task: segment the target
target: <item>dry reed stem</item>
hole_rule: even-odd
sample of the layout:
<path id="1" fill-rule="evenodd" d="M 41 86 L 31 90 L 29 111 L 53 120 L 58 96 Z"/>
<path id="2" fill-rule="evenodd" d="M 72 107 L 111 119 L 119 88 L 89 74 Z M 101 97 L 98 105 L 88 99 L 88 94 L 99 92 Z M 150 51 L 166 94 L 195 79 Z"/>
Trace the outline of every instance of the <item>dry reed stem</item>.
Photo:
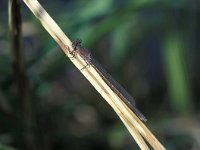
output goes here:
<path id="1" fill-rule="evenodd" d="M 89 81 L 102 96 L 111 106 L 118 115 L 133 137 L 139 146 L 142 150 L 147 150 L 149 149 L 143 138 L 144 137 L 154 149 L 163 150 L 165 149 L 162 145 L 148 129 L 141 121 L 126 105 L 120 98 L 105 82 L 95 69 L 91 66 L 84 69 L 81 69 L 87 64 L 83 58 L 79 55 L 78 54 L 74 57 L 73 58 L 69 52 L 73 50 L 72 47 L 71 42 L 69 39 L 59 27 L 55 22 L 48 14 L 44 9 L 39 3 L 37 0 L 23 0 L 29 8 L 41 22 L 44 27 L 49 33 L 57 42 L 60 46 L 64 52 L 70 59 L 74 64 L 82 73 Z"/>

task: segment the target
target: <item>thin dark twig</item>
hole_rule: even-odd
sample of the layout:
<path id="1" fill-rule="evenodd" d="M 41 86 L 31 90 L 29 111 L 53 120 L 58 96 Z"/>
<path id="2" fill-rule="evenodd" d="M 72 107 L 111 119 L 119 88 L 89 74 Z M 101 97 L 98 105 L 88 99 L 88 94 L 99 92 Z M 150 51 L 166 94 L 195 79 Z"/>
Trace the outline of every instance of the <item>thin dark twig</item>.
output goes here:
<path id="1" fill-rule="evenodd" d="M 9 9 L 9 26 L 11 35 L 12 45 L 12 61 L 14 76 L 15 82 L 16 80 L 17 96 L 19 101 L 19 105 L 16 107 L 19 107 L 19 116 L 21 120 L 22 130 L 22 136 L 26 145 L 28 149 L 36 149 L 35 146 L 34 138 L 32 130 L 33 122 L 33 117 L 31 109 L 31 104 L 30 100 L 28 80 L 25 68 L 24 52 L 22 48 L 22 23 L 20 11 L 20 4 L 19 0 L 9 0 L 9 5 L 8 3 Z"/>

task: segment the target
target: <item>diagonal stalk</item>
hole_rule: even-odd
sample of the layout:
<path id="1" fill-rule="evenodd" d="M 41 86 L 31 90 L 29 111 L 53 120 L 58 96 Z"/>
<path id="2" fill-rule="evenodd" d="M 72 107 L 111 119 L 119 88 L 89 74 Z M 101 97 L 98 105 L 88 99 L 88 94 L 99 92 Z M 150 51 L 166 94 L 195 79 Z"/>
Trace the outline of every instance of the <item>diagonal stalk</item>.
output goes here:
<path id="1" fill-rule="evenodd" d="M 141 121 L 127 106 L 119 96 L 110 87 L 103 79 L 101 75 L 97 72 L 93 66 L 86 67 L 85 66 L 89 64 L 87 62 L 78 52 L 76 56 L 71 55 L 73 54 L 72 42 L 70 40 L 64 33 L 56 23 L 49 15 L 39 3 L 37 0 L 23 0 L 24 2 L 38 19 L 40 20 L 43 26 L 60 46 L 64 52 L 81 72 L 89 81 L 94 87 L 111 106 L 120 118 L 127 128 L 139 146 L 142 150 L 148 150 L 149 148 L 145 142 L 144 139 L 149 142 L 149 143 L 154 149 L 161 150 L 166 150 L 163 146 L 155 137 L 151 132 Z"/>

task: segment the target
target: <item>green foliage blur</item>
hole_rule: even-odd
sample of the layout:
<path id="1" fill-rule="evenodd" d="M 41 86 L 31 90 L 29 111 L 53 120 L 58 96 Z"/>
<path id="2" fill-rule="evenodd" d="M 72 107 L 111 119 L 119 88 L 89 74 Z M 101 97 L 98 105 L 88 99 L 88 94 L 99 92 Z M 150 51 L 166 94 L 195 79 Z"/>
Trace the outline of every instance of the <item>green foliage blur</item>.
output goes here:
<path id="1" fill-rule="evenodd" d="M 199 28 L 200 24 L 199 14 L 200 10 L 200 2 L 196 0 L 128 0 L 124 1 L 120 0 L 50 0 L 40 0 L 42 5 L 64 31 L 71 40 L 78 38 L 82 39 L 83 45 L 89 49 L 96 58 L 117 81 L 135 98 L 138 107 L 148 120 L 145 124 L 168 150 L 195 150 L 200 149 L 200 80 L 200 53 L 199 48 L 200 32 Z M 13 61 L 13 54 L 8 24 L 8 5 L 6 0 L 2 0 L 0 4 L 0 150 L 18 150 L 22 149 L 43 150 L 94 150 L 114 150 L 130 150 L 139 148 L 120 120 L 112 109 L 73 65 L 23 2 L 21 2 L 21 9 L 23 29 L 23 36 L 22 40 L 26 67 L 26 72 L 29 83 L 29 101 L 23 103 L 17 92 L 17 85 L 12 65 Z M 25 105 L 29 105 L 28 109 L 21 112 L 20 107 Z M 28 128 L 23 127 L 28 122 Z"/>

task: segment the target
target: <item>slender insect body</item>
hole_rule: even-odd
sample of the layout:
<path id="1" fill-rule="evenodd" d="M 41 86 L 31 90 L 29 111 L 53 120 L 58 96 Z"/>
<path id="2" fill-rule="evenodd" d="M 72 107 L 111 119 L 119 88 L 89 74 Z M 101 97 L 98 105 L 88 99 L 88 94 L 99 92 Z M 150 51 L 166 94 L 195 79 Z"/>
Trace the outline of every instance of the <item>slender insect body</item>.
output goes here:
<path id="1" fill-rule="evenodd" d="M 136 104 L 134 99 L 133 98 L 118 82 L 113 79 L 109 73 L 94 59 L 89 51 L 83 47 L 82 48 L 81 42 L 82 41 L 78 40 L 72 43 L 72 48 L 73 46 L 74 51 L 72 51 L 73 55 L 77 55 L 75 54 L 77 53 L 85 60 L 87 64 L 83 69 L 89 65 L 93 66 L 93 67 L 107 84 L 124 102 L 141 120 L 146 121 L 147 121 L 146 117 L 136 108 Z"/>

